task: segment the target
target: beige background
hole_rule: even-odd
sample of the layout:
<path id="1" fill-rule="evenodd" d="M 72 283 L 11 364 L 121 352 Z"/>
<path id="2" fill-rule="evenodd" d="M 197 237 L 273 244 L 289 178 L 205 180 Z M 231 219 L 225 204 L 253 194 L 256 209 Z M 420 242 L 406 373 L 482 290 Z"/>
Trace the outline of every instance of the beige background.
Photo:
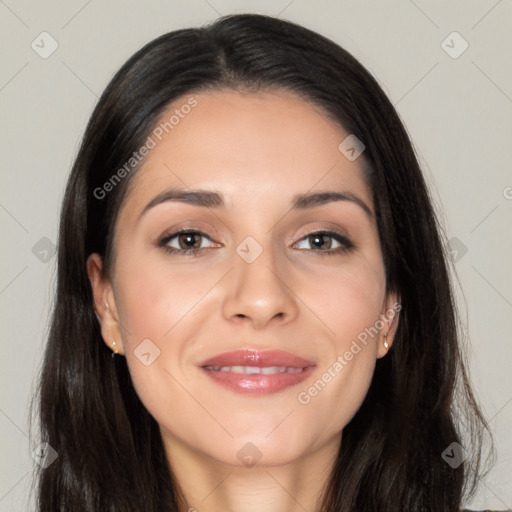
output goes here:
<path id="1" fill-rule="evenodd" d="M 260 12 L 292 20 L 330 37 L 355 55 L 377 78 L 397 108 L 411 134 L 432 189 L 457 258 L 456 268 L 464 295 L 458 292 L 471 339 L 470 357 L 473 383 L 495 434 L 498 457 L 494 470 L 481 481 L 480 491 L 471 508 L 512 509 L 512 271 L 512 171 L 512 58 L 512 1 L 330 1 L 240 1 L 216 0 L 125 2 L 90 0 L 33 2 L 13 0 L 0 0 L 1 71 L 0 82 L 2 188 L 0 193 L 1 253 L 0 295 L 2 348 L 1 355 L 0 428 L 2 446 L 0 510 L 12 512 L 34 510 L 27 498 L 33 464 L 30 454 L 37 442 L 28 438 L 27 409 L 41 359 L 56 266 L 51 247 L 56 239 L 58 214 L 65 181 L 87 120 L 100 93 L 123 62 L 149 40 L 171 30 L 200 25 L 221 15 L 236 12 Z M 49 35 L 38 37 L 45 30 L 59 45 L 46 60 L 33 50 L 30 43 L 51 50 Z M 470 46 L 456 58 L 466 43 Z"/>

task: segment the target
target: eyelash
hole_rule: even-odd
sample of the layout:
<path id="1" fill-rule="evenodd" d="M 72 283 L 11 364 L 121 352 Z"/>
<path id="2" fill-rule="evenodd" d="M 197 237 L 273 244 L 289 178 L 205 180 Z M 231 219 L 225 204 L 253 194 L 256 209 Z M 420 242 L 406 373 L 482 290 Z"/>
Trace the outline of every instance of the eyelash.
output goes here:
<path id="1" fill-rule="evenodd" d="M 328 256 L 337 255 L 355 250 L 355 246 L 349 238 L 335 231 L 314 231 L 302 237 L 299 242 L 311 236 L 320 235 L 329 236 L 343 245 L 333 250 L 321 251 L 322 250 L 307 249 L 307 251 L 315 252 L 323 256 Z M 206 237 L 207 239 L 212 240 L 206 234 L 198 230 L 194 230 L 186 227 L 185 229 L 166 235 L 158 242 L 158 246 L 170 254 L 198 256 L 207 248 L 177 249 L 166 245 L 174 238 L 183 234 L 195 234 Z"/>

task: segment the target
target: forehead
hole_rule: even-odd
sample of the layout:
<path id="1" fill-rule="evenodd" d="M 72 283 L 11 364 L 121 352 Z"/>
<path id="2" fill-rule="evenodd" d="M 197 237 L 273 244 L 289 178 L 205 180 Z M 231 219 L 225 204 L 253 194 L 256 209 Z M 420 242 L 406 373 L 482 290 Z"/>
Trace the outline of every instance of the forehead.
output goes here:
<path id="1" fill-rule="evenodd" d="M 124 205 L 140 212 L 155 195 L 170 187 L 222 190 L 228 208 L 238 204 L 257 206 L 264 204 L 266 208 L 273 203 L 283 206 L 288 203 L 286 197 L 322 189 L 343 190 L 357 194 L 371 206 L 371 193 L 364 178 L 362 157 L 352 162 L 337 148 L 349 134 L 327 116 L 320 107 L 288 91 L 245 93 L 233 91 L 217 91 L 186 95 L 173 102 L 164 112 L 151 134 L 154 146 L 145 157 L 130 186 Z M 183 105 L 195 105 L 190 108 Z"/>

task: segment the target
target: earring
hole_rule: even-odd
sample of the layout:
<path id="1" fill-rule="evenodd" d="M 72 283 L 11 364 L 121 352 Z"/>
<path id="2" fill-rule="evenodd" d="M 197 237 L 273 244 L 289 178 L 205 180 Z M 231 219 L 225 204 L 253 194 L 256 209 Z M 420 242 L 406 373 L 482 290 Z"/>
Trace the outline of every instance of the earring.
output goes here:
<path id="1" fill-rule="evenodd" d="M 389 345 L 387 340 L 388 334 L 386 334 L 388 333 L 384 334 L 384 346 L 386 350 L 389 349 Z"/>
<path id="2" fill-rule="evenodd" d="M 118 355 L 118 353 L 117 349 L 113 348 L 116 346 L 116 342 L 114 340 L 111 346 L 113 352 L 112 353 L 112 357 L 114 357 L 117 353 Z"/>

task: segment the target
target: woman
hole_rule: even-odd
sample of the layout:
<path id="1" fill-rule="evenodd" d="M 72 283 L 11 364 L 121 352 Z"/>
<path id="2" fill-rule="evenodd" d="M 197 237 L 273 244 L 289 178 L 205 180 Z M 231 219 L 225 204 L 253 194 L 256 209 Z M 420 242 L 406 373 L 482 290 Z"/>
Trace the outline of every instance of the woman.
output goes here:
<path id="1" fill-rule="evenodd" d="M 353 57 L 330 40 L 289 22 L 260 15 L 226 16 L 205 28 L 175 31 L 154 40 L 128 60 L 110 82 L 93 113 L 67 185 L 60 224 L 57 295 L 40 388 L 41 435 L 58 456 L 39 473 L 38 500 L 39 511 L 249 511 L 457 511 L 474 492 L 481 465 L 481 437 L 488 428 L 473 398 L 461 355 L 445 251 L 424 180 L 402 122 L 376 81 Z"/>

